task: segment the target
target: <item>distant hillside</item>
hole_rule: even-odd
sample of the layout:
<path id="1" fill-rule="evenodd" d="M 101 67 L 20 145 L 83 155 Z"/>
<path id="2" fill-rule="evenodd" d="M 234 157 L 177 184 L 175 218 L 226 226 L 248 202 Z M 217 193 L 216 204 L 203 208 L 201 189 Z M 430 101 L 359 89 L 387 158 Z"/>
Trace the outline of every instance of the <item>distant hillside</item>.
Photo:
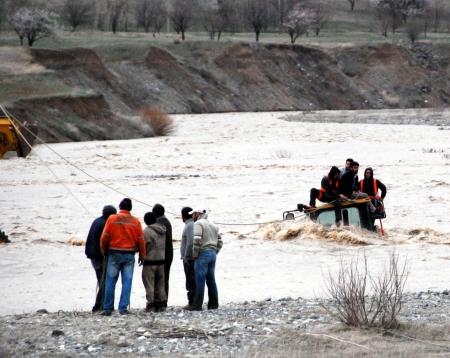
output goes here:
<path id="1" fill-rule="evenodd" d="M 14 65 L 0 67 L 0 80 L 5 84 L 0 93 L 0 102 L 5 103 L 18 117 L 37 121 L 42 136 L 49 141 L 64 141 L 139 137 L 152 135 L 135 116 L 141 106 L 154 106 L 170 113 L 193 113 L 243 111 L 314 110 L 327 109 L 341 110 L 356 109 L 441 107 L 448 107 L 450 103 L 450 45 L 423 45 L 407 48 L 388 44 L 327 48 L 249 43 L 215 43 L 213 47 L 204 41 L 178 44 L 165 44 L 160 47 L 148 46 L 140 50 L 141 55 L 130 56 L 131 49 L 123 56 L 109 56 L 104 49 L 75 49 L 59 50 L 33 49 L 29 51 L 14 49 Z M 114 51 L 126 50 L 117 47 Z"/>

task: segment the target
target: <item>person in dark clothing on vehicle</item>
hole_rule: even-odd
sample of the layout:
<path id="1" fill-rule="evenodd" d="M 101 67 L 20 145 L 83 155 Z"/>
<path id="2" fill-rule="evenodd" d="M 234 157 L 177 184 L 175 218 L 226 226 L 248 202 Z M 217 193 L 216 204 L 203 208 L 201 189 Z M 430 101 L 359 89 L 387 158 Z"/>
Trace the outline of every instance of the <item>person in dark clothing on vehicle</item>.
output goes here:
<path id="1" fill-rule="evenodd" d="M 100 249 L 100 238 L 107 220 L 110 215 L 118 213 L 115 207 L 111 205 L 105 205 L 101 216 L 95 219 L 92 223 L 87 237 L 85 249 L 85 254 L 91 261 L 91 263 L 96 273 L 98 289 L 96 297 L 95 303 L 92 309 L 93 313 L 102 309 L 103 295 L 104 289 L 102 279 L 104 267 L 104 258 Z"/>
<path id="2" fill-rule="evenodd" d="M 155 204 L 152 211 L 156 218 L 157 223 L 162 224 L 166 229 L 165 255 L 164 274 L 165 283 L 166 299 L 166 303 L 169 296 L 169 281 L 170 269 L 173 259 L 173 252 L 172 231 L 172 227 L 170 221 L 166 218 L 165 213 L 165 208 L 160 204 Z"/>
<path id="3" fill-rule="evenodd" d="M 353 162 L 353 159 L 349 158 L 347 158 L 345 163 L 345 167 L 341 168 L 340 171 L 340 178 L 347 172 L 351 170 L 351 166 Z"/>
<path id="4" fill-rule="evenodd" d="M 358 179 L 359 163 L 354 160 L 351 166 L 351 170 L 346 172 L 340 179 L 339 192 L 346 197 L 350 199 L 354 199 L 367 198 L 367 194 L 361 192 L 358 187 L 359 177 Z"/>
<path id="5" fill-rule="evenodd" d="M 340 174 L 340 170 L 334 165 L 330 170 L 327 176 L 323 176 L 321 183 L 321 189 L 312 188 L 310 192 L 310 201 L 309 205 L 314 208 L 316 204 L 316 198 L 322 202 L 328 203 L 340 198 L 344 196 L 339 193 L 340 180 L 339 178 Z"/>
<path id="6" fill-rule="evenodd" d="M 329 203 L 334 202 L 336 219 L 336 226 L 339 226 L 342 219 L 341 215 L 339 198 L 345 199 L 346 197 L 339 193 L 340 179 L 340 170 L 334 165 L 330 170 L 327 176 L 323 176 L 321 183 L 321 189 L 312 188 L 310 192 L 310 201 L 309 206 L 315 208 L 316 202 L 316 198 L 322 202 Z"/>

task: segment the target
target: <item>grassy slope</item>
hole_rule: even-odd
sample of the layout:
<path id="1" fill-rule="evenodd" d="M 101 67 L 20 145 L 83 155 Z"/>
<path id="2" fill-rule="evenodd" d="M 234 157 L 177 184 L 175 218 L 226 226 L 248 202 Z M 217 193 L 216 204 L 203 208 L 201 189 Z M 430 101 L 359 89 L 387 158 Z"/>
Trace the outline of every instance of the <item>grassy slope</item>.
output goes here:
<path id="1" fill-rule="evenodd" d="M 149 46 L 154 45 L 177 51 L 178 46 L 173 45 L 178 36 L 172 33 L 168 34 L 164 33 L 154 39 L 151 34 L 137 33 L 120 33 L 116 34 L 101 32 L 83 32 L 61 32 L 56 39 L 43 39 L 36 43 L 35 48 L 58 49 L 64 49 L 77 47 L 90 48 L 94 50 L 104 62 L 131 60 L 135 61 L 144 59 Z M 0 76 L 3 84 L 0 88 L 0 102 L 7 103 L 18 98 L 27 98 L 31 96 L 51 96 L 55 94 L 72 95 L 89 95 L 89 90 L 77 89 L 73 90 L 65 85 L 49 71 L 43 71 L 39 73 L 8 73 L 8 68 L 23 60 L 1 58 L 5 47 L 0 47 L 0 58 L 2 62 L 0 69 Z M 386 39 L 376 32 L 346 31 L 335 31 L 334 27 L 338 27 L 338 23 L 332 23 L 318 36 L 303 37 L 296 43 L 324 47 L 332 47 L 350 44 L 400 43 L 405 42 L 404 35 L 400 32 Z M 253 33 L 226 34 L 220 42 L 210 41 L 205 33 L 188 33 L 186 42 L 197 41 L 205 41 L 204 49 L 210 51 L 223 46 L 231 41 L 254 42 Z M 289 43 L 288 35 L 279 33 L 266 33 L 261 36 L 261 42 L 274 43 Z M 21 50 L 17 47 L 17 38 L 15 34 L 2 32 L 0 36 L 0 46 L 12 46 L 26 53 L 26 46 Z M 430 33 L 425 41 L 446 43 L 450 42 L 450 34 L 442 33 Z"/>

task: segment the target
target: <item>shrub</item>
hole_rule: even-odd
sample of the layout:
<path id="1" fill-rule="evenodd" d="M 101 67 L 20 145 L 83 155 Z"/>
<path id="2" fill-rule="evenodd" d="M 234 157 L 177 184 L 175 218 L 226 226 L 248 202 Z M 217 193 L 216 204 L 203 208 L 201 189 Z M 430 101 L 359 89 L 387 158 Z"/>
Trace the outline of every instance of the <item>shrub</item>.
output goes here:
<path id="1" fill-rule="evenodd" d="M 10 240 L 8 239 L 8 235 L 6 235 L 6 233 L 0 230 L 0 243 L 10 243 Z"/>
<path id="2" fill-rule="evenodd" d="M 145 107 L 140 110 L 140 115 L 142 120 L 150 125 L 154 132 L 155 136 L 163 136 L 170 135 L 175 130 L 173 119 L 166 113 L 156 108 L 152 107 Z"/>
<path id="3" fill-rule="evenodd" d="M 418 19 L 412 18 L 414 19 L 409 20 L 406 26 L 405 32 L 407 37 L 413 45 L 419 38 L 422 31 L 422 26 Z"/>
<path id="4" fill-rule="evenodd" d="M 279 149 L 275 151 L 272 156 L 276 159 L 287 159 L 292 157 L 292 153 L 290 151 L 283 149 Z"/>
<path id="5" fill-rule="evenodd" d="M 402 299 L 404 287 L 408 276 L 406 268 L 406 261 L 401 265 L 399 264 L 398 255 L 394 252 L 389 255 L 389 263 L 382 273 L 376 277 L 372 277 L 368 271 L 367 256 L 364 254 L 362 261 L 359 256 L 352 260 L 347 264 L 341 259 L 339 267 L 339 272 L 335 278 L 330 273 L 326 279 L 326 290 L 332 300 L 336 310 L 338 319 L 347 325 L 359 327 L 381 327 L 387 329 L 396 328 L 399 326 L 398 317 L 402 307 Z"/>

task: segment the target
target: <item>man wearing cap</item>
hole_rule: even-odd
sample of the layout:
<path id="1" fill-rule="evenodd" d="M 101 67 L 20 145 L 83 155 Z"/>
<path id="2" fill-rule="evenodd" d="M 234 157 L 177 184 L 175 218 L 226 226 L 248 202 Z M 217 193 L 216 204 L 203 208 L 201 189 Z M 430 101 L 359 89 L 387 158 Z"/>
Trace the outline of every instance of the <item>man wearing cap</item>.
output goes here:
<path id="1" fill-rule="evenodd" d="M 104 286 L 104 280 L 102 280 L 104 265 L 104 259 L 100 247 L 100 239 L 107 219 L 113 214 L 117 213 L 116 207 L 109 205 L 103 207 L 102 216 L 95 219 L 92 223 L 87 237 L 85 249 L 85 254 L 91 261 L 91 263 L 96 273 L 98 289 L 96 297 L 95 303 L 92 309 L 93 312 L 101 310 L 102 306 Z"/>
<path id="2" fill-rule="evenodd" d="M 194 266 L 195 262 L 192 257 L 193 244 L 194 236 L 194 221 L 190 212 L 192 212 L 192 208 L 188 207 L 183 207 L 181 211 L 181 217 L 185 225 L 182 234 L 180 249 L 181 258 L 183 261 L 183 266 L 186 278 L 185 285 L 187 292 L 188 304 L 184 309 L 188 309 L 193 306 L 195 295 L 195 273 Z"/>
<path id="3" fill-rule="evenodd" d="M 140 221 L 135 217 L 130 214 L 132 207 L 131 199 L 125 197 L 118 206 L 120 210 L 118 214 L 110 216 L 107 221 L 101 237 L 101 250 L 103 254 L 108 256 L 106 273 L 105 292 L 102 315 L 110 316 L 114 308 L 114 304 L 115 286 L 120 272 L 122 279 L 122 289 L 118 308 L 120 314 L 129 314 L 128 307 L 130 303 L 130 298 L 135 259 L 134 255 L 136 251 L 139 251 L 139 260 L 142 260 L 146 255 L 146 250 L 142 227 Z"/>
<path id="4" fill-rule="evenodd" d="M 218 292 L 215 280 L 215 270 L 216 256 L 223 244 L 221 237 L 216 226 L 207 220 L 207 216 L 206 210 L 200 209 L 195 209 L 190 212 L 195 222 L 194 225 L 194 237 L 192 253 L 192 257 L 195 261 L 194 267 L 196 283 L 196 291 L 193 305 L 186 309 L 201 312 L 204 298 L 205 281 L 208 288 L 208 292 L 209 300 L 207 305 L 208 309 L 217 309 L 219 305 L 218 300 Z"/>

